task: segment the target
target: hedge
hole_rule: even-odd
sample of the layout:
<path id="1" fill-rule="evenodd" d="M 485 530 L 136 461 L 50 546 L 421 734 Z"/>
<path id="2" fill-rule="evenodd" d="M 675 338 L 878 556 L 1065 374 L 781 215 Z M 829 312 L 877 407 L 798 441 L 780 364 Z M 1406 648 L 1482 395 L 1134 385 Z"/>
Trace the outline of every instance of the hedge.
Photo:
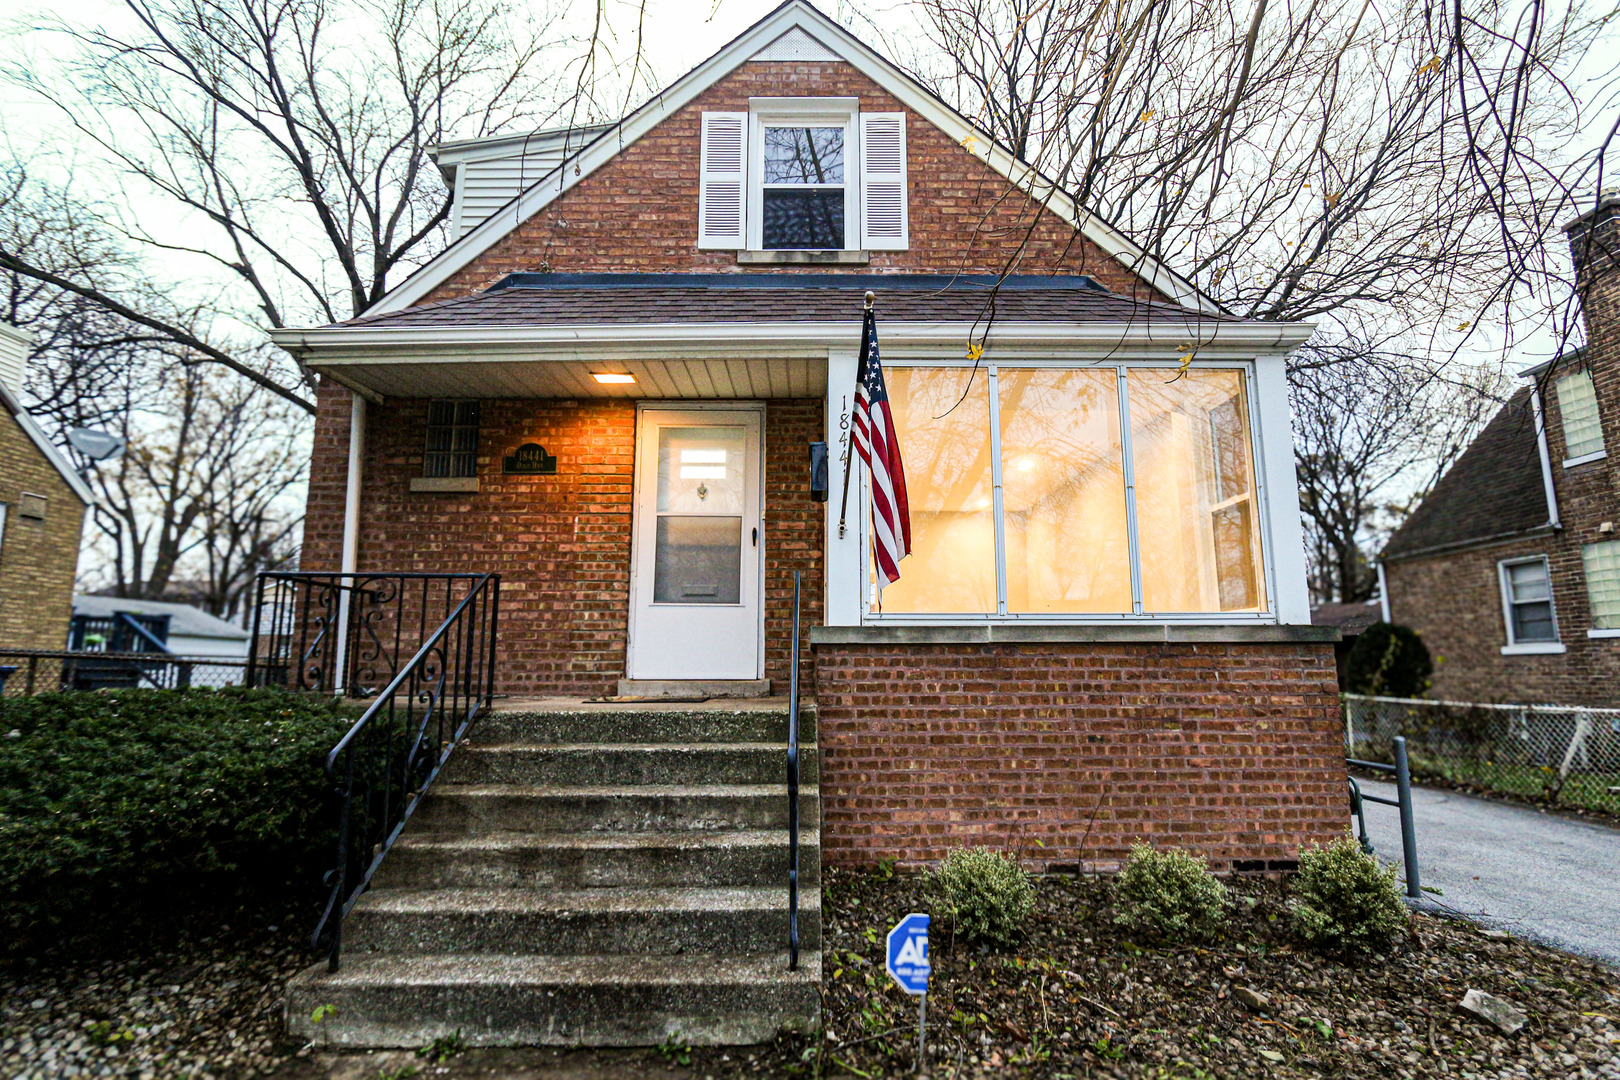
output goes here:
<path id="1" fill-rule="evenodd" d="M 354 720 L 355 712 L 327 701 L 281 691 L 229 688 L 54 694 L 0 701 L 0 936 L 10 952 L 30 951 L 102 928 L 180 917 L 198 907 L 239 901 L 246 892 L 314 886 L 336 843 L 323 758 Z"/>

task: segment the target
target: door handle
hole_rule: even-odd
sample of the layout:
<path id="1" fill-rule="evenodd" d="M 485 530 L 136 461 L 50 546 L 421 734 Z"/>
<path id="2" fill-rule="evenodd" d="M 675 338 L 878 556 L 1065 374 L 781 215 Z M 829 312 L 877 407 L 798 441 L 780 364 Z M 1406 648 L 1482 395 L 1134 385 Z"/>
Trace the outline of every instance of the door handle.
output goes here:
<path id="1" fill-rule="evenodd" d="M 759 531 L 757 527 L 752 528 L 752 540 L 753 546 L 758 547 L 758 535 Z"/>

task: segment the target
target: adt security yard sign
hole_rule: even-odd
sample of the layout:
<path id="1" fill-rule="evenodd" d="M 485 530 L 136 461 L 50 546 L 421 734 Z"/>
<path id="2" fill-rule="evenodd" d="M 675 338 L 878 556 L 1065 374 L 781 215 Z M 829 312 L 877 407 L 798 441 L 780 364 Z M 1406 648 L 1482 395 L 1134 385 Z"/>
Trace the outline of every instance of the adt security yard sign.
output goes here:
<path id="1" fill-rule="evenodd" d="M 919 997 L 919 1035 L 917 1069 L 919 1074 L 924 1071 L 926 1054 L 925 1031 L 926 999 L 930 970 L 928 947 L 928 930 L 930 918 L 927 914 L 914 913 L 906 916 L 890 931 L 887 938 L 886 969 L 899 986 L 907 993 Z"/>
<path id="2" fill-rule="evenodd" d="M 924 995 L 927 991 L 930 969 L 928 950 L 928 931 L 930 915 L 913 913 L 901 920 L 888 934 L 886 968 L 891 976 L 903 990 L 912 995 Z"/>

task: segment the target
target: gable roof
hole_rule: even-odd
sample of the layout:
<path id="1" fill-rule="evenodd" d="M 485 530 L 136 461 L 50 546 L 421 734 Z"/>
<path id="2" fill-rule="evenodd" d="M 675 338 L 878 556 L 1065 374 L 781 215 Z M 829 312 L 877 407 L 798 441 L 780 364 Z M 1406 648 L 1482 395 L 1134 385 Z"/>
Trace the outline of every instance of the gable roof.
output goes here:
<path id="1" fill-rule="evenodd" d="M 23 408 L 19 400 L 4 382 L 0 380 L 0 399 L 15 421 L 79 499 L 88 507 L 95 502 L 95 495 L 61 450 L 53 444 L 34 420 Z M 20 335 L 26 340 L 31 341 L 31 337 L 19 330 L 0 323 L 0 328 L 14 335 Z"/>
<path id="2" fill-rule="evenodd" d="M 1548 527 L 1549 518 L 1530 387 L 1518 390 L 1387 542 L 1381 558 L 1393 560 L 1455 549 L 1487 541 L 1508 538 Z"/>
<path id="3" fill-rule="evenodd" d="M 73 601 L 73 614 L 95 617 L 107 617 L 122 612 L 145 615 L 170 615 L 169 633 L 171 637 L 180 636 L 234 640 L 247 640 L 252 636 L 248 631 L 192 605 L 182 603 L 92 595 L 76 595 Z"/>
<path id="4" fill-rule="evenodd" d="M 1217 303 L 1100 218 L 1083 208 L 1046 176 L 804 0 L 789 0 L 622 120 L 606 129 L 513 200 L 514 214 L 502 209 L 468 232 L 361 314 L 371 315 L 400 310 L 416 303 L 482 252 L 585 179 L 720 79 L 751 59 L 775 59 L 778 52 L 800 54 L 817 44 L 851 65 L 907 107 L 927 119 L 1099 247 L 1178 304 L 1214 316 L 1223 312 Z"/>

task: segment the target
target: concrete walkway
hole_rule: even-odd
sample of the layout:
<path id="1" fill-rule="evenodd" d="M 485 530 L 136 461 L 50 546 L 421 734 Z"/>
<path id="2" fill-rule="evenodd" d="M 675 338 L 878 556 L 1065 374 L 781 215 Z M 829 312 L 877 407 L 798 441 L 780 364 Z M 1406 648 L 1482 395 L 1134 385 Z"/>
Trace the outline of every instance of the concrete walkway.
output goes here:
<path id="1" fill-rule="evenodd" d="M 1413 788 L 1420 884 L 1442 890 L 1442 895 L 1425 894 L 1438 905 L 1508 932 L 1620 966 L 1620 830 L 1516 806 L 1436 789 Z M 1366 809 L 1368 832 L 1379 856 L 1399 868 L 1403 862 L 1398 810 L 1369 802 Z M 1396 798 L 1394 785 L 1361 780 L 1362 792 Z"/>

